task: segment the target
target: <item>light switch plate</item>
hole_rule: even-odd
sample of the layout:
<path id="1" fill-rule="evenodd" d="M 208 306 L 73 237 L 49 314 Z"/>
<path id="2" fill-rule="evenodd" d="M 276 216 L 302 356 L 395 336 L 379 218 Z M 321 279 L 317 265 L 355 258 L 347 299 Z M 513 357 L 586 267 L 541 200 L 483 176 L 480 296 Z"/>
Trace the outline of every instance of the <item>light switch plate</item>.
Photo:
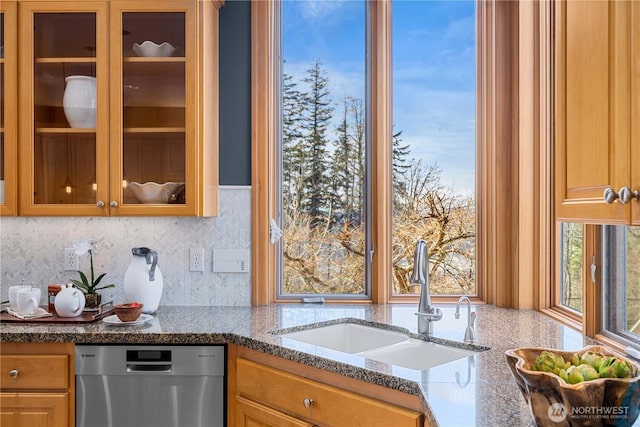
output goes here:
<path id="1" fill-rule="evenodd" d="M 249 272 L 250 268 L 249 257 L 250 259 L 250 251 L 247 249 L 213 249 L 213 272 L 228 272 L 245 273 Z"/>

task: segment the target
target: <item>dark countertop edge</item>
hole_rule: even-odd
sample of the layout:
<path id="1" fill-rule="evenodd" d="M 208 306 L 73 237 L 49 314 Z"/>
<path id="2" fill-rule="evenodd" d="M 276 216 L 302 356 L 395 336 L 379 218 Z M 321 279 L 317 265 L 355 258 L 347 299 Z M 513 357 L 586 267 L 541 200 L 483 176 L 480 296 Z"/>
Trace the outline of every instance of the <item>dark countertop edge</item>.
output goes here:
<path id="1" fill-rule="evenodd" d="M 0 343 L 63 343 L 86 344 L 140 344 L 143 340 L 145 345 L 169 344 L 188 345 L 215 345 L 234 344 L 258 351 L 284 359 L 348 377 L 354 379 L 418 397 L 424 414 L 429 425 L 438 425 L 425 393 L 417 382 L 318 356 L 313 355 L 231 333 L 130 333 L 124 334 L 102 333 L 59 333 L 43 332 L 39 333 L 11 332 L 0 332 Z"/>

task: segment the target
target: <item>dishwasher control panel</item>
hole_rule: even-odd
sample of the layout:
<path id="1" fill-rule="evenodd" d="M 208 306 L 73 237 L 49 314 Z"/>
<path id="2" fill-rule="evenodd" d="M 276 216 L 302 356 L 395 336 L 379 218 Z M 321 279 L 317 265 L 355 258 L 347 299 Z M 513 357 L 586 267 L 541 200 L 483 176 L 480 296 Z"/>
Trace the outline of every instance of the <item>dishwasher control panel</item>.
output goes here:
<path id="1" fill-rule="evenodd" d="M 125 375 L 130 374 L 163 375 L 224 375 L 225 363 L 224 346 L 152 346 L 94 345 L 76 345 L 75 366 L 75 375 Z"/>

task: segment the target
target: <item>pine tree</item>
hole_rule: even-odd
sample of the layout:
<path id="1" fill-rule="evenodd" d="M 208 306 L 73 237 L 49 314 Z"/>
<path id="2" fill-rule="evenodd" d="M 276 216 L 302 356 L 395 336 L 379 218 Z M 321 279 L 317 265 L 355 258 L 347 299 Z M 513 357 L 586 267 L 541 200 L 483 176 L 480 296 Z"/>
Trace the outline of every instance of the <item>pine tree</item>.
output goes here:
<path id="1" fill-rule="evenodd" d="M 351 222 L 358 220 L 362 217 L 364 206 L 365 155 L 365 126 L 363 105 L 361 99 L 348 97 L 343 101 L 343 117 L 336 131 L 337 137 L 331 170 L 332 186 L 336 207 L 340 210 L 338 216 L 344 217 Z"/>
<path id="2" fill-rule="evenodd" d="M 302 128 L 305 135 L 305 144 L 303 150 L 303 156 L 307 165 L 303 179 L 304 189 L 303 210 L 312 217 L 312 227 L 316 226 L 329 214 L 328 209 L 330 207 L 328 203 L 329 181 L 327 174 L 328 168 L 327 160 L 328 150 L 327 130 L 333 113 L 328 86 L 328 78 L 320 62 L 316 61 L 311 68 L 307 71 L 307 75 L 303 80 L 309 87 L 305 102 L 304 118 L 302 122 Z"/>
<path id="3" fill-rule="evenodd" d="M 283 201 L 284 212 L 300 211 L 303 194 L 304 154 L 303 150 L 304 142 L 304 135 L 302 131 L 302 123 L 306 106 L 304 102 L 308 95 L 300 91 L 290 75 L 283 73 L 283 112 L 282 141 L 283 153 L 287 153 L 282 157 Z"/>

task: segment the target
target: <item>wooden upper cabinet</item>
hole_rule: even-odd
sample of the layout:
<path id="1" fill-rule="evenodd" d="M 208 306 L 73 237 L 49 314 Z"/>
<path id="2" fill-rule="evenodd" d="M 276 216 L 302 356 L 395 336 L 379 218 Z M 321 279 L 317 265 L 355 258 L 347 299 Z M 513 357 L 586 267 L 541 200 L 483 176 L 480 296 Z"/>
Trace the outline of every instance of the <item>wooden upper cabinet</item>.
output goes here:
<path id="1" fill-rule="evenodd" d="M 589 2 L 569 0 L 556 3 L 555 141 L 556 145 L 556 217 L 561 221 L 618 224 L 640 223 L 640 201 L 633 198 L 634 191 L 640 191 L 640 161 L 640 156 L 637 120 L 631 120 L 640 113 L 638 77 L 640 66 L 638 27 L 640 19 L 636 2 L 602 1 Z M 623 188 L 629 189 L 630 200 L 625 204 L 618 198 Z M 609 203 L 605 202 L 605 190 L 609 193 Z"/>
<path id="2" fill-rule="evenodd" d="M 631 148 L 630 164 L 631 174 L 631 183 L 630 187 L 633 192 L 640 191 L 640 4 L 637 2 L 631 2 L 632 16 L 631 34 L 632 42 L 632 57 L 631 61 L 632 65 L 631 90 Z M 631 204 L 631 216 L 633 225 L 640 225 L 640 200 L 636 199 Z"/>
<path id="3" fill-rule="evenodd" d="M 217 214 L 218 156 L 218 9 L 222 3 L 193 0 L 167 1 L 99 1 L 60 2 L 19 0 L 21 27 L 19 38 L 20 56 L 21 215 L 122 215 L 208 216 Z"/>
<path id="4" fill-rule="evenodd" d="M 17 160 L 18 139 L 17 134 L 17 59 L 17 5 L 15 1 L 7 1 L 3 0 L 0 4 L 0 215 L 17 215 L 17 173 L 18 169 Z"/>

